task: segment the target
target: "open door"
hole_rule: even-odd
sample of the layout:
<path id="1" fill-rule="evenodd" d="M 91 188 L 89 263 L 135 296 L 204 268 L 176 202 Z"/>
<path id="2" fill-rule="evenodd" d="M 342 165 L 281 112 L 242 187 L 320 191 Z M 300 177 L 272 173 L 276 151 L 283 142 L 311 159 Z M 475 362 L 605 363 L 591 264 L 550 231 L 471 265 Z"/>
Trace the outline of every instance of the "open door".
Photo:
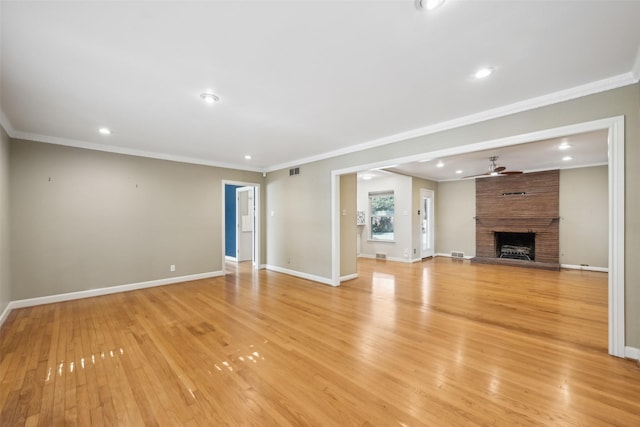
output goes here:
<path id="1" fill-rule="evenodd" d="M 420 253 L 422 259 L 435 256 L 434 255 L 434 193 L 432 190 L 424 189 L 420 189 L 421 209 L 421 249 Z"/>
<path id="2" fill-rule="evenodd" d="M 255 249 L 254 244 L 255 216 L 254 193 L 254 187 L 241 187 L 236 189 L 236 258 L 238 262 L 250 260 L 254 260 Z"/>

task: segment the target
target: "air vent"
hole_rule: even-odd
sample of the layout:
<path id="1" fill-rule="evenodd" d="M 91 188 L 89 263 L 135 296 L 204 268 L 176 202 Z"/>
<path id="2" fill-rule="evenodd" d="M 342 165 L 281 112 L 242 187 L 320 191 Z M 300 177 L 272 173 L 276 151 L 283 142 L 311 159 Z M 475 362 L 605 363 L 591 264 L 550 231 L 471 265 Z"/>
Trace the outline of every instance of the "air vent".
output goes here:
<path id="1" fill-rule="evenodd" d="M 289 175 L 291 176 L 295 175 L 299 175 L 300 171 L 299 167 L 295 167 L 297 168 L 291 168 L 289 171 Z"/>
<path id="2" fill-rule="evenodd" d="M 385 253 L 376 253 L 376 259 L 382 260 L 386 260 L 387 256 L 387 254 Z"/>
<path id="3" fill-rule="evenodd" d="M 457 258 L 461 259 L 464 258 L 464 252 L 455 251 L 451 251 L 451 257 L 453 258 Z"/>

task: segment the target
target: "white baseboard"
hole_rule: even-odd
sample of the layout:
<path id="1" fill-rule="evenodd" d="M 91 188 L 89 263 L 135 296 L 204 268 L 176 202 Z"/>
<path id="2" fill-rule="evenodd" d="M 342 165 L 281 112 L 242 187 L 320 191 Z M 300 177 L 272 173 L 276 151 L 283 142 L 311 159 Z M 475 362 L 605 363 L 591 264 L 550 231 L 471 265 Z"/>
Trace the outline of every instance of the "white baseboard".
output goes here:
<path id="1" fill-rule="evenodd" d="M 561 264 L 560 266 L 561 268 L 570 269 L 583 270 L 588 271 L 603 272 L 608 273 L 608 268 L 603 267 L 585 266 L 577 265 L 565 264 Z"/>
<path id="2" fill-rule="evenodd" d="M 343 276 L 340 277 L 340 282 L 342 282 L 356 279 L 359 277 L 357 273 L 352 274 Z"/>
<path id="3" fill-rule="evenodd" d="M 338 286 L 333 283 L 331 279 L 319 276 L 309 274 L 301 272 L 280 267 L 267 264 L 266 267 L 267 270 L 275 271 L 281 273 L 301 278 L 313 281 L 332 286 Z"/>
<path id="4" fill-rule="evenodd" d="M 434 257 L 444 257 L 453 258 L 450 253 L 436 253 L 435 252 Z M 468 260 L 475 257 L 476 256 L 469 256 L 465 255 L 462 259 Z M 460 258 L 455 258 L 458 259 Z"/>
<path id="5" fill-rule="evenodd" d="M 12 304 L 9 302 L 3 311 L 0 315 L 0 328 L 10 313 L 12 309 L 10 306 Z"/>
<path id="6" fill-rule="evenodd" d="M 626 346 L 625 349 L 624 357 L 626 358 L 633 359 L 639 361 L 640 361 L 640 349 L 628 346 Z"/>
<path id="7" fill-rule="evenodd" d="M 405 258 L 388 257 L 385 259 L 381 261 L 389 261 L 406 263 L 410 263 L 414 262 L 413 260 Z M 367 254 L 359 254 L 358 257 L 362 258 L 373 259 L 377 259 L 375 255 Z"/>
<path id="8" fill-rule="evenodd" d="M 8 305 L 0 317 L 0 327 L 7 318 L 11 310 L 15 309 L 60 302 L 93 297 L 147 288 L 172 284 L 189 281 L 215 277 L 224 276 L 224 271 L 215 271 L 190 275 L 173 277 L 143 282 L 87 290 L 41 297 L 12 301 Z"/>
<path id="9" fill-rule="evenodd" d="M 237 258 L 236 257 L 228 256 L 225 255 L 225 259 L 226 261 L 237 262 Z"/>

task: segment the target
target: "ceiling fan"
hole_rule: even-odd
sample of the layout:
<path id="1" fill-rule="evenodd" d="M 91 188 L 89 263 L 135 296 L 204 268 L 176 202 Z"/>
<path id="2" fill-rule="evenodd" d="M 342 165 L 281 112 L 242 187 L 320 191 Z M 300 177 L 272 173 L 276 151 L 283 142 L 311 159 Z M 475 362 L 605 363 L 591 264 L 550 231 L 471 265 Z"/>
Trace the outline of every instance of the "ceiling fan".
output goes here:
<path id="1" fill-rule="evenodd" d="M 496 163 L 498 156 L 492 156 L 488 158 L 490 162 L 488 171 L 486 173 L 463 177 L 468 178 L 486 176 L 509 175 L 522 174 L 522 171 L 507 171 L 505 166 L 497 166 Z"/>

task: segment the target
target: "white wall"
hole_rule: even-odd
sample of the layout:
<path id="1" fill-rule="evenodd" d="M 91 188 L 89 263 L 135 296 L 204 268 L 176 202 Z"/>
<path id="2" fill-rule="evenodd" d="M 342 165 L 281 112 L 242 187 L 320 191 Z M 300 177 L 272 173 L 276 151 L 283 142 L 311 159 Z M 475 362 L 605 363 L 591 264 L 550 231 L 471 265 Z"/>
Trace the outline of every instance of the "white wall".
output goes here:
<path id="1" fill-rule="evenodd" d="M 365 211 L 367 220 L 366 225 L 358 227 L 360 235 L 359 241 L 360 245 L 358 253 L 362 256 L 375 257 L 375 253 L 387 253 L 387 260 L 410 261 L 412 250 L 412 218 L 410 214 L 412 210 L 412 179 L 408 176 L 393 174 L 384 177 L 358 181 L 357 196 L 357 211 Z M 370 239 L 370 209 L 368 196 L 370 192 L 379 192 L 382 191 L 393 191 L 395 200 L 394 237 L 394 242 L 375 241 Z"/>

